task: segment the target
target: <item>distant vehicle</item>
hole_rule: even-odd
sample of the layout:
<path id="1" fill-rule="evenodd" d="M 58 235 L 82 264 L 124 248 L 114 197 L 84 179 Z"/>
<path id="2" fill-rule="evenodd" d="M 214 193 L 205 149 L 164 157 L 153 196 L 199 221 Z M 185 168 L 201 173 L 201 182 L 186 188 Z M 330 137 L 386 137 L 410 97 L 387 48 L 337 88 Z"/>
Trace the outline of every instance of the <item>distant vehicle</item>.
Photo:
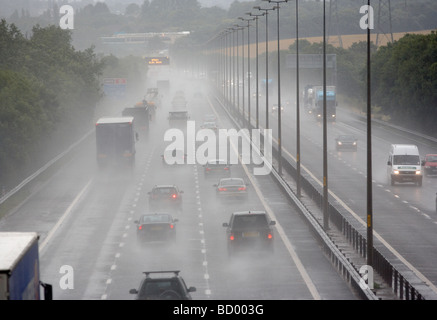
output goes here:
<path id="1" fill-rule="evenodd" d="M 437 154 L 427 154 L 422 162 L 423 168 L 424 166 L 424 171 L 425 175 L 436 175 L 437 173 Z"/>
<path id="2" fill-rule="evenodd" d="M 276 103 L 272 105 L 272 113 L 277 113 L 278 111 L 278 104 Z M 281 114 L 284 110 L 284 107 L 281 102 Z"/>
<path id="3" fill-rule="evenodd" d="M 164 94 L 168 94 L 168 93 L 170 90 L 170 81 L 168 80 L 157 80 L 156 84 L 158 89 L 160 93 Z"/>
<path id="4" fill-rule="evenodd" d="M 205 114 L 203 117 L 203 121 L 206 122 L 214 121 L 215 123 L 216 119 L 217 119 L 215 114 Z"/>
<path id="5" fill-rule="evenodd" d="M 214 131 L 217 131 L 218 129 L 218 127 L 215 121 L 205 121 L 201 126 L 202 129 L 210 129 Z"/>
<path id="6" fill-rule="evenodd" d="M 190 293 L 196 291 L 196 287 L 187 287 L 183 278 L 179 275 L 180 271 L 177 270 L 173 271 L 150 271 L 144 272 L 146 276 L 142 281 L 138 289 L 131 289 L 129 292 L 136 295 L 136 300 L 192 300 Z M 172 273 L 174 276 L 167 276 L 151 277 L 151 274 L 160 274 L 165 274 Z"/>
<path id="7" fill-rule="evenodd" d="M 357 139 L 355 136 L 351 135 L 340 135 L 335 139 L 336 143 L 336 149 L 337 151 L 344 150 L 350 150 L 357 151 Z"/>
<path id="8" fill-rule="evenodd" d="M 221 178 L 218 184 L 213 185 L 216 189 L 216 193 L 219 198 L 224 199 L 240 199 L 247 200 L 248 196 L 247 190 L 248 186 L 242 178 Z"/>
<path id="9" fill-rule="evenodd" d="M 206 164 L 204 166 L 204 172 L 205 176 L 217 175 L 221 175 L 230 176 L 231 172 L 231 169 L 229 164 L 225 160 L 221 159 L 211 159 L 213 160 L 208 160 Z"/>
<path id="10" fill-rule="evenodd" d="M 176 185 L 155 185 L 152 190 L 153 191 L 148 192 L 149 196 L 149 209 L 154 210 L 162 208 L 175 208 L 181 210 L 182 208 L 182 197 L 183 191 L 179 189 Z"/>
<path id="11" fill-rule="evenodd" d="M 184 150 L 180 149 L 173 149 L 171 150 L 165 150 L 163 155 L 161 155 L 163 164 L 170 165 L 177 164 L 175 165 L 182 164 L 186 164 L 187 155 Z"/>
<path id="12" fill-rule="evenodd" d="M 145 100 L 149 106 L 155 110 L 159 107 L 160 107 L 161 102 L 158 88 L 147 88 L 146 97 L 145 95 Z"/>
<path id="13" fill-rule="evenodd" d="M 136 152 L 135 143 L 138 139 L 138 135 L 134 129 L 134 117 L 105 117 L 99 119 L 96 123 L 96 145 L 97 161 L 99 166 L 103 167 L 109 164 L 117 164 L 126 165 L 132 168 L 135 164 L 135 156 Z"/>
<path id="14" fill-rule="evenodd" d="M 176 240 L 176 228 L 175 224 L 179 220 L 174 218 L 171 214 L 167 213 L 152 213 L 150 214 L 143 214 L 140 219 L 135 221 L 137 225 L 137 240 L 140 242 L 163 241 Z"/>
<path id="15" fill-rule="evenodd" d="M 39 237 L 36 232 L 0 232 L 0 300 L 40 300 L 40 284 L 44 289 L 44 299 L 48 300 L 52 300 L 52 287 L 51 285 L 40 282 L 40 273 L 39 250 L 38 241 Z"/>
<path id="16" fill-rule="evenodd" d="M 419 186 L 422 186 L 422 169 L 420 157 L 418 149 L 416 145 L 400 144 L 392 144 L 389 151 L 389 157 L 387 163 L 387 176 L 390 184 L 393 185 L 397 182 L 402 183 L 407 182 L 411 182 L 415 183 Z"/>
<path id="17" fill-rule="evenodd" d="M 317 120 L 319 121 L 323 120 L 324 91 L 323 86 L 319 86 L 307 85 L 304 92 L 304 105 L 308 112 L 314 115 Z M 336 94 L 336 86 L 326 86 L 326 107 L 327 121 L 334 122 L 336 119 L 336 109 L 337 105 Z"/>
<path id="18" fill-rule="evenodd" d="M 248 248 L 254 250 L 273 250 L 273 240 L 274 236 L 272 227 L 277 223 L 270 219 L 265 211 L 245 211 L 232 213 L 228 223 L 223 223 L 223 226 L 226 227 L 226 231 L 228 254 L 232 255 L 238 251 L 243 250 Z"/>
<path id="19" fill-rule="evenodd" d="M 124 117 L 128 117 L 130 116 L 134 118 L 136 128 L 141 131 L 146 132 L 147 132 L 149 128 L 149 124 L 151 113 L 151 108 L 147 103 L 144 99 L 144 101 L 140 103 L 138 103 L 133 107 L 126 107 L 122 112 L 122 116 Z"/>
<path id="20" fill-rule="evenodd" d="M 181 120 L 185 121 L 189 119 L 188 111 L 170 111 L 168 117 L 169 121 L 177 121 Z"/>
<path id="21" fill-rule="evenodd" d="M 173 109 L 185 109 L 187 105 L 187 101 L 185 97 L 185 95 L 183 91 L 177 91 L 173 97 L 172 101 L 171 102 Z"/>

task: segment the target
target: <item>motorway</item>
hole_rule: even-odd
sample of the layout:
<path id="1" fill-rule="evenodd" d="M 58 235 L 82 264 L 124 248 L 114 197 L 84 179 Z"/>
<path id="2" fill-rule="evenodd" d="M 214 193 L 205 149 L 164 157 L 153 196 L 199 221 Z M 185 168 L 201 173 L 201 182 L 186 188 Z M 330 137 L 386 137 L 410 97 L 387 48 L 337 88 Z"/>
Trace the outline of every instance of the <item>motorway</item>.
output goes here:
<path id="1" fill-rule="evenodd" d="M 180 270 L 188 286 L 195 286 L 198 290 L 192 294 L 193 299 L 229 299 L 233 300 L 250 299 L 328 299 L 358 299 L 326 258 L 306 224 L 270 176 L 252 175 L 252 165 L 232 165 L 232 176 L 244 177 L 252 185 L 248 202 L 221 203 L 216 199 L 213 185 L 217 180 L 204 177 L 201 164 L 174 166 L 162 165 L 161 155 L 168 142 L 164 142 L 164 133 L 168 128 L 167 114 L 170 109 L 170 96 L 163 99 L 163 105 L 158 109 L 148 134 L 141 132 L 137 147 L 136 167 L 133 173 L 116 170 L 99 171 L 96 166 L 94 139 L 90 139 L 58 172 L 49 179 L 38 184 L 33 193 L 23 204 L 0 221 L 0 231 L 37 231 L 40 235 L 41 280 L 53 284 L 55 300 L 86 300 L 90 299 L 129 300 L 135 298 L 128 293 L 131 288 L 137 288 L 145 270 Z M 394 263 L 406 265 L 434 290 L 437 285 L 437 216 L 434 205 L 437 177 L 424 177 L 423 187 L 406 184 L 387 185 L 386 167 L 389 145 L 393 143 L 417 143 L 421 155 L 437 152 L 437 145 L 375 125 L 372 132 L 373 188 L 373 201 L 375 245 L 386 247 Z M 366 130 L 364 122 L 339 108 L 337 122 L 328 125 L 328 185 L 332 197 L 337 203 L 346 207 L 350 215 L 364 225 L 366 210 Z M 134 221 L 142 213 L 148 211 L 147 193 L 154 184 L 176 184 L 184 191 L 182 212 L 176 212 L 177 224 L 177 243 L 170 245 L 141 246 L 136 242 Z M 272 255 L 251 254 L 231 259 L 227 255 L 223 222 L 227 222 L 231 212 L 241 210 L 266 210 L 277 223 L 275 237 L 275 249 Z M 301 124 L 301 160 L 303 171 L 321 181 L 323 176 L 322 167 L 322 126 L 302 111 Z M 185 81 L 177 87 L 185 92 L 191 119 L 200 125 L 203 114 L 217 113 L 221 128 L 231 128 L 232 124 L 215 99 L 208 98 L 208 89 L 201 84 Z M 291 106 L 282 113 L 282 131 L 283 155 L 293 161 L 295 154 L 295 110 Z M 337 135 L 351 133 L 358 137 L 358 152 L 336 152 L 334 140 Z M 270 114 L 270 124 L 275 139 L 277 116 Z M 264 112 L 260 112 L 260 125 L 264 126 Z"/>
<path id="2" fill-rule="evenodd" d="M 48 179 L 39 183 L 25 202 L 0 221 L 0 231 L 37 231 L 40 236 L 40 260 L 41 280 L 53 285 L 53 298 L 57 300 L 131 300 L 135 298 L 128 291 L 139 286 L 144 271 L 157 270 L 179 270 L 187 285 L 196 287 L 197 291 L 191 294 L 194 300 L 301 300 L 313 299 L 336 300 L 354 300 L 358 298 L 327 259 L 309 228 L 270 176 L 253 176 L 250 163 L 246 166 L 239 164 L 232 166 L 232 175 L 244 178 L 251 183 L 248 202 L 221 203 L 217 201 L 213 185 L 217 181 L 204 176 L 201 164 L 174 166 L 163 165 L 161 155 L 168 142 L 164 142 L 164 133 L 169 128 L 167 120 L 170 97 L 164 97 L 163 103 L 152 122 L 149 134 L 141 132 L 137 147 L 136 166 L 134 172 L 119 170 L 97 170 L 94 139 L 90 139 L 58 172 Z M 134 220 L 149 209 L 147 193 L 156 184 L 176 184 L 183 191 L 183 211 L 173 213 L 177 219 L 177 243 L 144 246 L 137 243 Z M 274 252 L 270 254 L 250 253 L 231 258 L 227 255 L 225 233 L 222 223 L 228 221 L 231 212 L 241 210 L 266 210 L 276 222 Z M 231 128 L 231 123 L 222 110 L 207 99 L 207 89 L 197 83 L 186 82 L 179 88 L 185 91 L 192 120 L 199 124 L 204 114 L 216 112 L 222 128 Z M 193 99 L 195 91 L 202 92 L 202 98 Z"/>
<path id="3" fill-rule="evenodd" d="M 437 143 L 379 125 L 374 122 L 372 126 L 372 170 L 374 245 L 386 252 L 386 256 L 392 263 L 406 266 L 431 288 L 432 292 L 437 293 L 437 270 L 435 266 L 437 262 L 437 215 L 435 205 L 437 182 L 437 176 L 424 176 L 422 188 L 409 183 L 390 185 L 387 179 L 386 166 L 390 144 L 417 144 L 422 159 L 428 153 L 437 153 Z M 367 197 L 366 185 L 367 181 L 367 134 L 366 123 L 340 106 L 337 110 L 337 122 L 327 124 L 328 188 L 333 201 L 345 208 L 351 220 L 355 219 L 362 225 L 363 235 L 366 231 Z M 321 188 L 323 179 L 323 125 L 305 112 L 302 107 L 301 116 L 301 161 L 302 171 L 317 179 Z M 296 112 L 293 103 L 289 108 L 284 110 L 281 116 L 283 155 L 295 165 L 296 149 Z M 335 138 L 341 134 L 354 134 L 358 139 L 358 151 L 335 151 Z M 260 99 L 260 125 L 265 127 L 265 98 Z M 277 114 L 270 114 L 269 123 L 275 137 L 277 137 Z M 254 110 L 255 104 L 252 100 L 252 119 Z M 278 98 L 272 97 L 273 104 Z"/>

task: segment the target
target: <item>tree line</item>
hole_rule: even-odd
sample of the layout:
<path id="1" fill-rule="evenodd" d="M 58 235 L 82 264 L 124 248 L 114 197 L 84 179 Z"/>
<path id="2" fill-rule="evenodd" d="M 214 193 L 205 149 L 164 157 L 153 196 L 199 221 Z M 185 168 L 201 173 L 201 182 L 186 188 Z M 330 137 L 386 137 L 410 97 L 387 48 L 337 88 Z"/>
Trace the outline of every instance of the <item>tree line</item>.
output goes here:
<path id="1" fill-rule="evenodd" d="M 34 26 L 31 37 L 25 37 L 14 24 L 9 24 L 3 19 L 0 23 L 0 178 L 1 185 L 8 185 L 15 177 L 23 178 L 47 160 L 45 156 L 50 153 L 56 152 L 54 146 L 50 143 L 55 141 L 62 144 L 69 143 L 89 126 L 93 118 L 95 105 L 101 96 L 98 76 L 102 73 L 103 64 L 96 56 L 92 48 L 81 51 L 75 50 L 71 43 L 71 33 L 53 25 L 46 27 Z"/>

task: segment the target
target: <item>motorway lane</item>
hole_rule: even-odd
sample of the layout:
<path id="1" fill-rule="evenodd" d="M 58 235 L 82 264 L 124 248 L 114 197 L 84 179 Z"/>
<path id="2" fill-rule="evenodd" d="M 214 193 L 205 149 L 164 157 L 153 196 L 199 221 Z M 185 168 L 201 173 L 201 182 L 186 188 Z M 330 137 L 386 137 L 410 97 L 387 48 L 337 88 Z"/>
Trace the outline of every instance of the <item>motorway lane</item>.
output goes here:
<path id="1" fill-rule="evenodd" d="M 356 299 L 355 295 L 326 258 L 304 221 L 294 210 L 272 180 L 267 176 L 254 177 L 254 181 L 264 194 L 262 201 L 252 192 L 248 204 L 240 203 L 224 206 L 216 201 L 212 185 L 215 181 L 205 178 L 200 164 L 178 167 L 163 166 L 161 162 L 163 147 L 163 133 L 166 128 L 166 113 L 159 110 L 152 126 L 150 139 L 141 139 L 137 144 L 137 165 L 134 172 L 100 172 L 96 170 L 94 145 L 90 144 L 76 156 L 14 213 L 1 221 L 1 231 L 39 231 L 43 245 L 40 255 L 41 280 L 53 285 L 54 300 L 105 299 L 133 299 L 128 290 L 137 287 L 145 269 L 178 269 L 189 286 L 196 286 L 198 291 L 192 294 L 194 299 L 348 299 Z M 273 214 L 287 239 L 288 248 L 277 231 L 273 256 L 266 257 L 253 255 L 229 261 L 226 250 L 225 231 L 221 224 L 228 220 L 230 213 L 237 209 L 261 209 L 267 205 Z M 177 242 L 171 246 L 160 246 L 142 247 L 136 241 L 134 220 L 148 208 L 147 193 L 155 183 L 174 183 L 184 190 L 183 212 L 175 213 L 178 221 Z M 192 104 L 193 119 L 199 120 L 208 107 L 206 100 L 199 105 Z M 237 164 L 233 169 L 234 173 L 244 177 L 245 171 Z M 52 234 L 50 230 L 61 217 L 63 221 Z M 294 252 L 296 256 L 291 257 L 289 252 Z"/>
<path id="2" fill-rule="evenodd" d="M 410 263 L 423 273 L 433 284 L 437 286 L 437 272 L 434 267 L 437 262 L 437 252 L 435 248 L 437 241 L 437 215 L 434 208 L 435 194 L 437 187 L 437 179 L 433 177 L 424 177 L 422 188 L 411 184 L 397 184 L 393 186 L 387 184 L 386 167 L 390 143 L 410 143 L 417 144 L 422 156 L 427 153 L 432 153 L 437 147 L 432 144 L 425 144 L 420 141 L 374 125 L 372 127 L 373 195 L 374 229 Z M 366 125 L 349 114 L 338 109 L 337 123 L 328 123 L 328 182 L 329 190 L 339 197 L 333 200 L 344 204 L 363 220 L 363 229 L 366 213 Z M 323 176 L 322 165 L 323 161 L 322 154 L 322 125 L 304 113 L 301 119 L 301 157 L 302 165 L 309 169 L 320 182 Z M 284 112 L 282 119 L 282 140 L 284 148 L 290 152 L 291 156 L 295 157 L 295 110 Z M 344 134 L 355 134 L 358 138 L 358 152 L 336 151 L 334 140 L 339 133 Z M 270 123 L 276 138 L 277 116 L 272 116 Z M 260 122 L 264 125 L 264 116 Z"/>
<path id="3" fill-rule="evenodd" d="M 230 260 L 227 255 L 225 233 L 221 223 L 228 221 L 230 213 L 234 210 L 263 209 L 262 205 L 255 194 L 251 194 L 247 203 L 233 203 L 229 205 L 217 202 L 212 185 L 217 180 L 203 176 L 203 167 L 198 164 L 189 166 L 165 166 L 163 170 L 147 171 L 147 179 L 143 185 L 149 191 L 154 183 L 174 183 L 184 190 L 184 198 L 183 213 L 175 214 L 179 221 L 177 225 L 177 244 L 168 246 L 153 245 L 145 247 L 139 246 L 135 241 L 135 233 L 131 232 L 124 240 L 123 252 L 117 262 L 117 266 L 112 274 L 104 299 L 128 299 L 134 297 L 125 295 L 129 289 L 138 286 L 143 271 L 153 269 L 180 270 L 188 286 L 196 286 L 198 291 L 192 294 L 194 299 L 311 299 L 312 297 L 300 274 L 280 240 L 277 236 L 274 256 L 250 255 Z M 351 299 L 355 298 L 323 255 L 304 222 L 296 215 L 291 215 L 292 209 L 270 178 L 265 177 L 270 185 L 262 191 L 272 190 L 269 199 L 274 210 L 290 227 L 286 229 L 299 243 L 298 250 L 304 257 L 305 266 L 311 270 L 311 277 L 317 279 L 316 286 L 324 299 Z M 133 216 L 138 216 L 137 210 L 147 207 L 147 198 L 144 194 L 139 200 Z M 192 104 L 194 113 L 191 118 L 198 120 L 206 111 Z M 242 176 L 246 175 L 240 166 L 233 166 L 231 175 Z M 155 169 L 162 165 L 157 154 L 148 166 Z"/>

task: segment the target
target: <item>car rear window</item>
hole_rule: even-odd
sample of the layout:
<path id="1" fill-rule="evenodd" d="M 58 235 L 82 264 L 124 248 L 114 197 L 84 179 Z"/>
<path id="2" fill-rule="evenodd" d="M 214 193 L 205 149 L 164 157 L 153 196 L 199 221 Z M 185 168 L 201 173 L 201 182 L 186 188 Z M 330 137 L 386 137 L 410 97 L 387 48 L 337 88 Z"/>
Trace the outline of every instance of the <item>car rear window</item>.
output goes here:
<path id="1" fill-rule="evenodd" d="M 227 180 L 222 180 L 220 181 L 220 185 L 224 186 L 239 185 L 243 185 L 244 183 L 242 179 L 225 179 Z"/>
<path id="2" fill-rule="evenodd" d="M 155 188 L 153 191 L 154 194 L 158 195 L 163 194 L 161 195 L 168 194 L 172 194 L 177 193 L 177 190 L 173 187 L 163 187 L 159 188 Z"/>
<path id="3" fill-rule="evenodd" d="M 149 215 L 143 216 L 142 221 L 142 223 L 154 223 L 165 222 L 169 222 L 170 220 L 170 216 L 165 214 L 166 215 L 161 215 L 161 214 L 159 215 Z"/>
<path id="4" fill-rule="evenodd" d="M 253 215 L 248 214 L 250 215 L 238 215 L 234 216 L 233 224 L 232 227 L 235 228 L 262 228 L 268 226 L 267 216 L 261 214 Z"/>
<path id="5" fill-rule="evenodd" d="M 168 290 L 172 290 L 179 293 L 181 292 L 181 288 L 180 285 L 176 279 L 158 279 L 160 280 L 156 280 L 146 281 L 145 286 L 143 286 L 140 295 L 147 296 L 157 296 Z"/>

